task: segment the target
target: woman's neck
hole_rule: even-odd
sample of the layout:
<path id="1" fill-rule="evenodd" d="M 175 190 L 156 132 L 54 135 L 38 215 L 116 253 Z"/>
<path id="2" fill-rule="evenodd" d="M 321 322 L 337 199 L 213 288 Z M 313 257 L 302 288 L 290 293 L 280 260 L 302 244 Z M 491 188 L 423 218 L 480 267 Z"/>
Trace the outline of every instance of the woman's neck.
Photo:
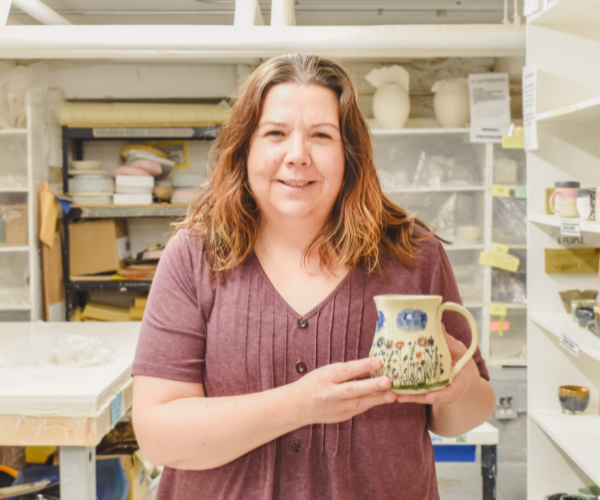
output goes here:
<path id="1" fill-rule="evenodd" d="M 269 219 L 263 223 L 255 247 L 255 252 L 260 260 L 274 258 L 279 261 L 282 256 L 286 256 L 286 260 L 290 259 L 294 260 L 302 258 L 308 246 L 318 234 L 322 228 L 322 224 L 317 223 L 313 220 L 291 219 L 293 220 L 277 220 Z M 316 263 L 318 269 L 319 255 L 318 251 L 316 248 L 308 257 L 308 265 L 315 271 L 314 266 Z"/>

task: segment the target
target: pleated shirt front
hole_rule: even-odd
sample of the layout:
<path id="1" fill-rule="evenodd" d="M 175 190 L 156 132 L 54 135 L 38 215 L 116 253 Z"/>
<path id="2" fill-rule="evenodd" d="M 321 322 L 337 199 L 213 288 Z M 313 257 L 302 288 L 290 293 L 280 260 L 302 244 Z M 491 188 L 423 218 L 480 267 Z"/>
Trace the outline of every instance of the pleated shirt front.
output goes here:
<path id="1" fill-rule="evenodd" d="M 329 296 L 303 317 L 288 305 L 272 285 L 255 255 L 250 257 L 230 273 L 224 284 L 210 284 L 208 270 L 202 260 L 202 242 L 181 229 L 170 241 L 161 259 L 148 300 L 133 368 L 135 374 L 204 384 L 207 397 L 231 396 L 260 392 L 295 382 L 310 371 L 329 364 L 368 357 L 378 316 L 372 296 L 383 294 L 422 294 L 442 295 L 445 301 L 461 302 L 449 262 L 439 241 L 431 237 L 422 243 L 413 268 L 409 269 L 394 261 L 387 262 L 385 277 L 358 269 L 350 272 Z M 373 408 L 347 421 L 337 424 L 315 424 L 298 429 L 258 448 L 219 468 L 203 471 L 188 471 L 165 468 L 156 500 L 243 499 L 247 500 L 294 499 L 403 499 L 438 500 L 438 494 L 431 440 L 427 430 L 427 406 L 394 403 Z M 472 333 L 465 319 L 456 313 L 448 312 L 443 317 L 447 332 L 469 346 Z M 478 349 L 474 357 L 483 378 L 490 379 Z"/>

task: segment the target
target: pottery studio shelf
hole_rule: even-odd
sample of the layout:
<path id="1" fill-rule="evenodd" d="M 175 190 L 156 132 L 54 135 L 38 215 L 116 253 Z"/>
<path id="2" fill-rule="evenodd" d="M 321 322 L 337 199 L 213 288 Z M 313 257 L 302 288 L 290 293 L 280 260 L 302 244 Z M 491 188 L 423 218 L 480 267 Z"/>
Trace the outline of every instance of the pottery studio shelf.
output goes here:
<path id="1" fill-rule="evenodd" d="M 550 410 L 532 409 L 529 414 L 533 420 L 577 465 L 583 471 L 597 484 L 600 484 L 600 461 L 597 456 L 600 448 L 600 416 L 596 415 L 590 410 L 581 415 L 572 415 L 564 414 L 559 410 Z"/>
<path id="2" fill-rule="evenodd" d="M 543 2 L 547 7 L 527 17 L 528 24 L 541 24 L 564 25 L 584 23 L 582 24 L 600 23 L 600 5 L 594 0 L 571 0 L 567 2 Z"/>
<path id="3" fill-rule="evenodd" d="M 537 114 L 537 122 L 567 122 L 593 123 L 600 121 L 600 97 L 594 97 L 594 98 L 579 102 L 572 105 L 561 107 Z"/>
<path id="4" fill-rule="evenodd" d="M 153 280 L 70 280 L 66 286 L 68 291 L 73 292 L 103 291 L 110 292 L 141 292 L 145 293 L 149 291 Z"/>
<path id="5" fill-rule="evenodd" d="M 394 189 L 390 191 L 384 191 L 385 194 L 416 193 L 454 192 L 463 191 L 483 191 L 487 188 L 484 186 L 442 186 L 440 187 L 412 187 L 400 188 Z"/>
<path id="6" fill-rule="evenodd" d="M 70 248 L 69 243 L 70 233 L 69 224 L 83 219 L 122 218 L 156 218 L 175 219 L 185 216 L 189 204 L 165 204 L 139 205 L 73 205 L 69 213 L 64 218 L 63 273 L 63 281 L 65 292 L 65 310 L 66 320 L 70 321 L 75 298 L 81 306 L 81 300 L 87 291 L 149 292 L 152 280 L 79 279 L 70 275 Z M 84 160 L 84 145 L 89 142 L 102 141 L 131 141 L 138 142 L 162 140 L 181 140 L 210 141 L 216 139 L 221 130 L 221 126 L 173 126 L 171 127 L 62 127 L 63 171 L 63 192 L 69 193 L 69 166 L 72 160 Z"/>
<path id="7" fill-rule="evenodd" d="M 578 218 L 560 218 L 554 215 L 530 215 L 529 220 L 534 223 L 555 227 L 561 227 L 562 222 L 569 222 L 578 223 L 580 226 L 580 230 L 585 232 L 600 233 L 600 222 L 596 221 L 590 221 Z"/>
<path id="8" fill-rule="evenodd" d="M 176 204 L 160 203 L 162 204 L 140 205 L 73 205 L 68 217 L 71 219 L 88 218 L 112 218 L 143 217 L 149 218 L 156 217 L 162 218 L 165 217 L 181 217 L 186 215 L 188 204 Z"/>
<path id="9" fill-rule="evenodd" d="M 371 134 L 375 137 L 392 136 L 418 134 L 445 134 L 470 133 L 470 128 L 422 128 L 416 127 L 414 128 L 392 129 L 381 129 L 371 128 Z"/>
<path id="10" fill-rule="evenodd" d="M 564 335 L 577 344 L 582 352 L 599 361 L 600 361 L 600 339 L 590 332 L 579 328 L 577 324 L 572 321 L 571 316 L 563 312 L 530 312 L 530 319 L 545 330 L 558 337 Z"/>

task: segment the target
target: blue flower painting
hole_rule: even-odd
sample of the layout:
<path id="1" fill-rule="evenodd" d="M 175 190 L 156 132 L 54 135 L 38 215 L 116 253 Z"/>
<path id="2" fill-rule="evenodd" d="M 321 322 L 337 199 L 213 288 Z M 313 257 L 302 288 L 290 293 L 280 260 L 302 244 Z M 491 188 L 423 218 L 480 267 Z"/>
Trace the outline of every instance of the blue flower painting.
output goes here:
<path id="1" fill-rule="evenodd" d="M 378 311 L 377 321 L 376 332 L 378 332 L 383 328 L 385 319 L 384 316 L 384 314 L 380 311 Z"/>
<path id="2" fill-rule="evenodd" d="M 408 308 L 398 314 L 397 321 L 397 326 L 401 329 L 408 332 L 416 332 L 425 330 L 427 324 L 428 318 L 426 313 L 420 310 L 415 310 Z"/>

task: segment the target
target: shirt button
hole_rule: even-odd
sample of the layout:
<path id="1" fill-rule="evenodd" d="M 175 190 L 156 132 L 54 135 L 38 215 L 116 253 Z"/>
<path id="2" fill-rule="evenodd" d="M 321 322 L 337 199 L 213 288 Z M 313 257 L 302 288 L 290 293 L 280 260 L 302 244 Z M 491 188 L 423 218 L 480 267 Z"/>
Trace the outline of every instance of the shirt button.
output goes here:
<path id="1" fill-rule="evenodd" d="M 297 321 L 298 326 L 300 329 L 304 329 L 308 327 L 308 322 L 304 317 L 300 317 Z"/>
<path id="2" fill-rule="evenodd" d="M 301 451 L 301 446 L 300 442 L 293 442 L 292 444 L 292 448 L 293 452 L 298 453 Z"/>
<path id="3" fill-rule="evenodd" d="M 301 374 L 307 371 L 307 367 L 305 363 L 302 361 L 298 361 L 295 366 L 296 370 L 299 374 Z"/>

